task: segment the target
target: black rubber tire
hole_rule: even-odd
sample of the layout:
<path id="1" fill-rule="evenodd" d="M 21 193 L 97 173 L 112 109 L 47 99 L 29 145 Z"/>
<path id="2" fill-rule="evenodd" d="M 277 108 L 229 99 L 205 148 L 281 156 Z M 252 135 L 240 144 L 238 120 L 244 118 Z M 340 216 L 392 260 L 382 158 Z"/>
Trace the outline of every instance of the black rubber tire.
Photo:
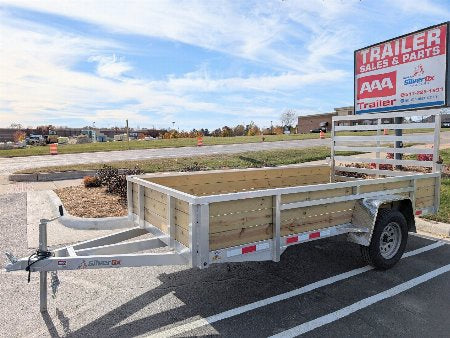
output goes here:
<path id="1" fill-rule="evenodd" d="M 385 270 L 394 266 L 400 259 L 404 252 L 407 243 L 408 235 L 408 229 L 407 222 L 404 216 L 400 211 L 388 209 L 379 209 L 376 222 L 372 236 L 371 242 L 369 246 L 361 246 L 361 253 L 364 260 L 369 264 L 380 270 Z M 387 259 L 382 256 L 380 250 L 380 241 L 383 230 L 390 222 L 395 222 L 399 224 L 402 237 L 398 251 L 391 259 Z"/>

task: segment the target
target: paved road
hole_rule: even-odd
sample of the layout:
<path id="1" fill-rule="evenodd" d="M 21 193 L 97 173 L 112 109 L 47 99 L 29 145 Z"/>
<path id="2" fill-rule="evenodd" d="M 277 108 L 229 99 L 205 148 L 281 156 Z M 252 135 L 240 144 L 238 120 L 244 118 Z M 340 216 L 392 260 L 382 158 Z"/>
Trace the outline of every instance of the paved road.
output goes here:
<path id="1" fill-rule="evenodd" d="M 42 317 L 38 309 L 38 275 L 33 273 L 31 283 L 27 285 L 25 272 L 6 273 L 0 271 L 1 308 L 0 337 L 40 337 L 45 336 L 98 337 L 146 336 L 158 334 L 165 336 L 172 334 L 183 336 L 207 335 L 263 337 L 274 335 L 292 336 L 302 332 L 311 337 L 344 336 L 448 337 L 450 326 L 448 315 L 450 308 L 450 245 L 442 242 L 411 236 L 407 248 L 409 255 L 391 270 L 383 272 L 371 270 L 360 259 L 358 245 L 344 242 L 344 237 L 316 241 L 289 248 L 282 256 L 281 263 L 262 262 L 216 265 L 204 270 L 189 269 L 182 267 L 128 268 L 114 270 L 98 270 L 68 271 L 60 273 L 61 286 L 57 299 L 50 299 L 49 315 Z M 25 194 L 0 195 L 0 252 L 9 249 L 22 256 L 28 253 L 25 243 Z"/>
<path id="2" fill-rule="evenodd" d="M 169 148 L 119 151 L 88 153 L 72 154 L 63 154 L 55 156 L 50 155 L 8 158 L 0 158 L 0 175 L 8 175 L 18 170 L 50 166 L 68 165 L 73 164 L 108 162 L 126 160 L 137 160 L 157 158 L 183 157 L 190 156 L 221 154 L 229 154 L 250 151 L 279 149 L 298 148 L 303 148 L 315 146 L 330 146 L 330 139 L 316 139 L 255 143 L 237 144 L 193 147 Z M 441 135 L 441 144 L 450 144 L 450 132 L 443 132 Z"/>
<path id="3" fill-rule="evenodd" d="M 203 155 L 224 154 L 228 154 L 251 151 L 281 149 L 298 148 L 304 148 L 314 146 L 329 146 L 331 139 L 320 139 L 315 139 L 257 143 L 235 144 L 194 147 L 167 148 L 102 152 L 71 154 L 62 154 L 55 156 L 48 155 L 23 157 L 5 158 L 0 158 L 0 174 L 6 175 L 14 172 L 18 170 L 50 166 L 68 165 L 73 164 L 108 162 L 126 160 L 137 160 L 157 158 L 184 157 Z"/>

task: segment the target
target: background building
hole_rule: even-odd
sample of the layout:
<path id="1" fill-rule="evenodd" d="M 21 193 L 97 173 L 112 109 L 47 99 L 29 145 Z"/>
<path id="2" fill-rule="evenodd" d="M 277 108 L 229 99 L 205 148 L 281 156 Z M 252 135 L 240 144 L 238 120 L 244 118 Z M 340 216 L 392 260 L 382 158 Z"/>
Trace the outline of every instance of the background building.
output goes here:
<path id="1" fill-rule="evenodd" d="M 303 116 L 299 116 L 298 118 L 297 133 L 310 133 L 311 130 L 319 128 L 321 123 L 326 123 L 326 127 L 327 131 L 331 131 L 331 124 L 333 116 L 337 116 L 354 115 L 354 108 L 355 107 L 351 106 L 346 107 L 334 108 L 335 111 L 333 112 L 321 114 L 316 114 Z"/>

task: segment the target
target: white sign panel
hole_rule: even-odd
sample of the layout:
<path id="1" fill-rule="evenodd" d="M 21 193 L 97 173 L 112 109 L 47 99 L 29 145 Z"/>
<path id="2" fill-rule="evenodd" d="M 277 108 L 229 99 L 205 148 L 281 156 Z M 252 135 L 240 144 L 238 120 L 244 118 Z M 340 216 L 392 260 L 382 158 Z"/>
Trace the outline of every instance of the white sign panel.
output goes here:
<path id="1" fill-rule="evenodd" d="M 447 70 L 448 58 L 448 23 L 445 23 L 362 49 L 355 52 L 355 110 L 357 114 L 365 113 L 386 112 L 447 106 L 448 102 L 447 86 L 448 76 Z"/>

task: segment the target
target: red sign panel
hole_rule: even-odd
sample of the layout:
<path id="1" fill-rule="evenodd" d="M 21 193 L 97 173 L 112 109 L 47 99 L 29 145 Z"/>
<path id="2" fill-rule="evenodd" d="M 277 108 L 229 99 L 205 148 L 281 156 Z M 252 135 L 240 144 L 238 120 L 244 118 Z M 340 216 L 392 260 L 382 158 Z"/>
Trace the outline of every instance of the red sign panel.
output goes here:
<path id="1" fill-rule="evenodd" d="M 359 74 L 380 69 L 385 68 L 438 56 L 446 53 L 446 41 L 447 25 L 442 26 L 415 34 L 404 37 L 400 39 L 394 40 L 360 51 L 356 55 L 356 74 Z"/>
<path id="2" fill-rule="evenodd" d="M 387 73 L 379 74 L 363 77 L 357 79 L 357 100 L 361 99 L 377 97 L 383 97 L 395 95 L 396 91 L 396 71 Z"/>

